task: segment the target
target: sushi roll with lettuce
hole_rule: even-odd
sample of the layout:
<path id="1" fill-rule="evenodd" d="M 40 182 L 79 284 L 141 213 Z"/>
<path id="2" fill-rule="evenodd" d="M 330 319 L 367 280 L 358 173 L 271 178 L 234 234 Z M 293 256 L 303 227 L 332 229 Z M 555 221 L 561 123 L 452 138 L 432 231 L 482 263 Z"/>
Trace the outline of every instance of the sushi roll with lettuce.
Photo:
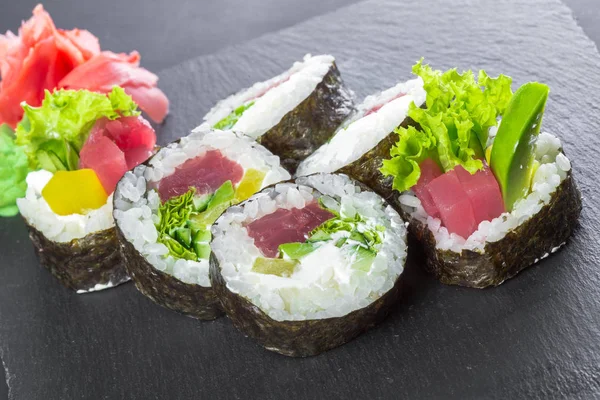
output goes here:
<path id="1" fill-rule="evenodd" d="M 266 186 L 290 178 L 289 173 L 279 165 L 279 158 L 248 137 L 229 131 L 213 130 L 204 124 L 188 136 L 161 149 L 146 163 L 127 173 L 119 183 L 114 198 L 114 216 L 128 272 L 139 291 L 160 305 L 199 319 L 213 319 L 222 314 L 218 299 L 209 280 L 209 265 L 211 234 L 210 227 L 226 208 L 246 199 Z"/>
<path id="2" fill-rule="evenodd" d="M 417 124 L 397 129 L 397 143 L 392 147 L 389 158 L 383 162 L 381 172 L 392 179 L 397 194 L 392 200 L 410 223 L 409 229 L 423 245 L 427 261 L 426 268 L 444 283 L 481 288 L 498 285 L 527 267 L 546 257 L 563 246 L 575 227 L 581 210 L 581 199 L 573 178 L 571 163 L 564 153 L 559 139 L 555 135 L 540 131 L 549 90 L 548 86 L 535 82 L 525 83 L 513 94 L 510 77 L 503 75 L 493 78 L 480 70 L 477 80 L 470 70 L 460 74 L 454 69 L 442 73 L 422 64 L 422 60 L 413 67 L 413 72 L 422 78 L 427 95 L 425 109 L 412 104 L 408 115 Z"/>
<path id="3" fill-rule="evenodd" d="M 16 126 L 16 143 L 25 155 L 30 171 L 26 178 L 26 191 L 24 197 L 17 200 L 17 205 L 27 225 L 34 248 L 41 264 L 66 286 L 81 293 L 109 288 L 129 280 L 119 251 L 112 213 L 112 194 L 118 181 L 128 169 L 135 167 L 152 154 L 156 140 L 155 132 L 148 122 L 141 117 L 136 105 L 121 88 L 116 87 L 107 95 L 85 91 L 61 90 L 47 93 L 40 107 L 24 106 L 24 119 Z"/>
<path id="4" fill-rule="evenodd" d="M 335 133 L 331 140 L 324 144 L 311 155 L 301 162 L 296 173 L 299 177 L 317 173 L 343 173 L 367 185 L 385 198 L 393 196 L 392 179 L 381 174 L 379 168 L 383 160 L 389 158 L 390 151 L 398 139 L 394 130 L 400 126 L 407 126 L 411 121 L 408 117 L 408 111 L 411 104 L 422 105 L 425 101 L 425 94 L 422 79 L 419 78 L 399 83 L 393 87 L 379 93 L 367 96 L 363 102 L 357 107 L 357 111 L 350 116 Z"/>
<path id="5" fill-rule="evenodd" d="M 266 81 L 257 83 L 217 103 L 203 119 L 215 129 L 231 129 L 245 134 L 260 142 L 262 145 L 281 158 L 281 164 L 292 173 L 297 169 L 297 164 L 330 139 L 335 131 L 353 109 L 353 98 L 351 93 L 345 86 L 335 63 L 334 57 L 327 55 L 314 56 L 306 55 L 302 62 L 297 62 L 287 71 Z"/>
<path id="6" fill-rule="evenodd" d="M 398 213 L 379 196 L 360 183 L 344 175 L 317 174 L 269 187 L 237 206 L 230 207 L 217 221 L 211 230 L 213 234 L 210 279 L 226 313 L 236 327 L 269 350 L 288 356 L 312 356 L 344 344 L 384 319 L 399 294 L 399 284 L 406 257 L 406 228 Z"/>

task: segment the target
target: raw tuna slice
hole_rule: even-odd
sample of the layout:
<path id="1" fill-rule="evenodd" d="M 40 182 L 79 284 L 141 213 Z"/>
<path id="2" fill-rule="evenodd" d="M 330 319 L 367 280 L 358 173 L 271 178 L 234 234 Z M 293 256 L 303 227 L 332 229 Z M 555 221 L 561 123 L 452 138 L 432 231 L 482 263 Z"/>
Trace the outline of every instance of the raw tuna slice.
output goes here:
<path id="1" fill-rule="evenodd" d="M 91 131 L 80 153 L 80 167 L 94 169 L 108 195 L 113 192 L 119 179 L 129 170 L 143 162 L 152 154 L 156 141 L 156 136 L 154 130 L 146 120 L 141 117 L 122 117 L 112 121 L 104 118 L 97 121 Z"/>
<path id="2" fill-rule="evenodd" d="M 459 235 L 466 239 L 474 232 L 477 226 L 472 208 L 471 203 L 460 182 L 455 171 L 451 170 L 433 180 L 427 185 L 427 189 L 440 215 L 443 225 L 447 228 L 450 233 L 454 233 Z"/>
<path id="3" fill-rule="evenodd" d="M 478 171 L 472 175 L 461 166 L 457 166 L 455 169 L 457 176 L 472 205 L 476 225 L 478 226 L 481 221 L 490 220 L 497 217 L 505 211 L 505 209 L 501 193 L 498 183 L 490 169 L 486 165 L 483 170 Z"/>
<path id="4" fill-rule="evenodd" d="M 286 243 L 305 242 L 308 234 L 314 229 L 326 221 L 334 217 L 329 211 L 322 209 L 315 201 L 300 209 L 299 208 L 285 209 L 281 208 L 276 211 L 248 224 L 246 228 L 250 237 L 254 238 L 254 243 L 266 257 L 277 257 L 279 245 Z"/>
<path id="5" fill-rule="evenodd" d="M 412 189 L 417 197 L 420 201 L 427 214 L 435 218 L 439 218 L 440 216 L 439 212 L 426 186 L 433 180 L 443 174 L 442 171 L 436 162 L 431 159 L 426 159 L 420 164 L 421 174 L 417 184 Z"/>
<path id="6" fill-rule="evenodd" d="M 158 187 L 159 196 L 163 202 L 173 197 L 181 195 L 187 192 L 190 187 L 195 187 L 198 194 L 212 193 L 222 185 L 226 181 L 230 180 L 233 185 L 237 184 L 242 178 L 244 171 L 240 164 L 227 158 L 218 150 L 211 150 L 197 157 L 188 160 L 175 169 L 174 173 L 165 177 L 159 182 Z"/>
<path id="7" fill-rule="evenodd" d="M 130 116 L 132 117 L 124 117 L 111 121 L 107 121 L 104 126 L 106 135 L 112 138 L 117 145 L 125 154 L 127 161 L 128 168 L 131 169 L 148 159 L 151 154 L 156 143 L 156 136 L 154 130 L 146 120 L 140 117 Z"/>
<path id="8" fill-rule="evenodd" d="M 95 171 L 107 194 L 109 194 L 113 192 L 118 182 L 128 169 L 124 153 L 119 148 L 110 138 L 97 134 L 93 141 L 87 141 L 80 153 L 80 168 L 89 168 Z"/>

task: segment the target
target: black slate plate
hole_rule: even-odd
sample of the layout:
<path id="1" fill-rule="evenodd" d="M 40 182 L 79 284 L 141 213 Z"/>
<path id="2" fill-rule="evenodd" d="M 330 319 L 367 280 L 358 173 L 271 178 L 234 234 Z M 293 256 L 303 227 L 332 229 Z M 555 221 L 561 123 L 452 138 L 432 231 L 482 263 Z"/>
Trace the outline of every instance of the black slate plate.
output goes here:
<path id="1" fill-rule="evenodd" d="M 22 222 L 16 218 L 0 222 L 0 351 L 8 376 L 11 397 L 19 399 L 52 398 L 130 399 L 197 398 L 502 398 L 591 398 L 600 396 L 600 271 L 598 161 L 600 141 L 600 55 L 573 20 L 567 7 L 556 0 L 532 0 L 524 4 L 495 0 L 453 2 L 438 0 L 424 4 L 401 5 L 391 0 L 367 0 L 294 27 L 164 71 L 160 83 L 172 100 L 173 112 L 162 129 L 162 144 L 187 133 L 217 99 L 281 71 L 306 52 L 333 52 L 346 81 L 361 96 L 408 78 L 411 64 L 423 54 L 436 67 L 484 68 L 494 74 L 501 72 L 513 75 L 517 84 L 534 78 L 550 84 L 552 90 L 544 126 L 562 137 L 585 201 L 580 227 L 564 249 L 500 287 L 483 291 L 443 286 L 422 273 L 417 266 L 421 255 L 413 251 L 407 268 L 404 299 L 385 323 L 349 344 L 317 357 L 295 360 L 269 353 L 236 331 L 226 318 L 204 324 L 153 305 L 130 285 L 95 294 L 76 295 L 60 286 L 37 264 Z"/>

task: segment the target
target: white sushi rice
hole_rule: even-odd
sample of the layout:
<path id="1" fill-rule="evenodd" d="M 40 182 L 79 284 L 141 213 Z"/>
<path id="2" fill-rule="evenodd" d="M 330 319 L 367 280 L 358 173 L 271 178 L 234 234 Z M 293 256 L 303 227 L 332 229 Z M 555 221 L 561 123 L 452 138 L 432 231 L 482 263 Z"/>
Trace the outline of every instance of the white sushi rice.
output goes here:
<path id="1" fill-rule="evenodd" d="M 280 166 L 279 158 L 248 137 L 228 131 L 212 130 L 205 124 L 196 129 L 188 136 L 161 149 L 150 161 L 148 167 L 141 165 L 135 168 L 133 172 L 127 172 L 119 183 L 115 192 L 115 205 L 114 216 L 120 228 L 125 236 L 152 266 L 184 282 L 209 287 L 210 283 L 208 276 L 209 264 L 208 260 L 193 261 L 173 258 L 164 244 L 158 242 L 158 232 L 155 226 L 159 221 L 158 210 L 160 203 L 159 195 L 154 187 L 162 178 L 172 174 L 177 167 L 189 159 L 197 157 L 211 150 L 218 150 L 226 157 L 239 163 L 245 171 L 251 168 L 266 172 L 262 187 L 291 178 L 289 173 Z"/>
<path id="2" fill-rule="evenodd" d="M 27 188 L 25 197 L 17 200 L 17 205 L 22 216 L 48 239 L 56 242 L 67 243 L 74 239 L 79 239 L 93 233 L 114 227 L 114 221 L 112 215 L 113 208 L 112 203 L 112 193 L 108 198 L 106 204 L 99 208 L 84 214 L 59 215 L 54 213 L 42 195 L 42 191 L 54 174 L 44 170 L 30 172 L 26 178 Z"/>
<path id="3" fill-rule="evenodd" d="M 222 215 L 213 226 L 213 236 L 212 249 L 219 262 L 222 275 L 229 290 L 246 298 L 276 321 L 317 319 L 343 316 L 353 311 L 367 306 L 391 289 L 402 271 L 406 256 L 406 228 L 398 213 L 385 203 L 382 198 L 372 192 L 363 192 L 344 175 L 319 174 L 296 179 L 296 184 L 278 184 L 272 189 L 259 193 L 241 205 L 232 207 Z M 348 255 L 335 245 L 335 240 L 331 240 L 303 258 L 289 277 L 252 272 L 254 261 L 262 255 L 243 225 L 280 209 L 301 208 L 321 196 L 326 207 L 354 210 L 364 218 L 370 226 L 384 225 L 383 241 L 368 272 L 353 269 Z"/>
<path id="4" fill-rule="evenodd" d="M 322 80 L 332 66 L 335 60 L 333 56 L 329 55 L 312 56 L 308 53 L 301 62 L 297 62 L 286 72 L 266 81 L 257 83 L 251 87 L 243 90 L 217 103 L 203 119 L 211 126 L 213 126 L 227 116 L 234 110 L 279 82 L 284 82 L 269 90 L 265 94 L 258 98 L 252 106 L 244 112 L 232 129 L 256 139 L 273 127 L 289 112 L 295 108 L 314 91 L 316 87 Z"/>
<path id="5" fill-rule="evenodd" d="M 323 145 L 299 165 L 297 172 L 297 176 L 304 176 L 319 172 L 332 173 L 353 162 L 372 149 L 402 123 L 407 116 L 410 104 L 414 102 L 419 107 L 425 102 L 426 96 L 421 77 L 398 84 L 380 93 L 366 97 L 362 104 L 358 107 L 358 111 L 346 121 L 329 142 Z M 365 116 L 366 112 L 378 106 L 382 107 L 377 111 Z M 394 98 L 403 93 L 405 96 Z"/>
<path id="6" fill-rule="evenodd" d="M 479 225 L 477 230 L 466 239 L 456 234 L 449 232 L 442 224 L 441 220 L 427 215 L 418 198 L 409 192 L 399 196 L 399 200 L 405 210 L 413 217 L 426 224 L 433 233 L 436 240 L 436 248 L 443 250 L 449 250 L 459 253 L 463 250 L 469 250 L 483 253 L 486 243 L 499 241 L 505 237 L 507 233 L 515 229 L 533 216 L 549 203 L 554 192 L 567 175 L 571 168 L 571 164 L 568 158 L 562 152 L 562 146 L 560 141 L 556 136 L 543 132 L 538 137 L 535 150 L 535 158 L 540 164 L 533 177 L 531 192 L 523 199 L 518 201 L 511 212 L 506 212 L 490 221 L 482 221 Z"/>

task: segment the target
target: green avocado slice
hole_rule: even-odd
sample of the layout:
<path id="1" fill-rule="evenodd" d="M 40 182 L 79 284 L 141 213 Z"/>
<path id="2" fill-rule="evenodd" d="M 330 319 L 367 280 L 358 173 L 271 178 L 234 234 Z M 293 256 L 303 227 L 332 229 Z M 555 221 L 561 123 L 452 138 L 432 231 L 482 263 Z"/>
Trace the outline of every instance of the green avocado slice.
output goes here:
<path id="1" fill-rule="evenodd" d="M 520 87 L 514 94 L 503 117 L 493 144 L 490 160 L 491 168 L 500 186 L 506 209 L 511 211 L 516 201 L 525 196 L 529 189 L 529 178 L 534 158 L 534 149 L 536 137 L 539 133 L 543 114 L 549 91 L 549 86 L 536 82 L 529 82 Z"/>
<path id="2" fill-rule="evenodd" d="M 208 203 L 204 211 L 191 217 L 190 218 L 191 224 L 197 227 L 204 227 L 212 225 L 218 218 L 231 204 L 234 197 L 234 190 L 231 181 L 225 181 L 215 192 Z"/>

